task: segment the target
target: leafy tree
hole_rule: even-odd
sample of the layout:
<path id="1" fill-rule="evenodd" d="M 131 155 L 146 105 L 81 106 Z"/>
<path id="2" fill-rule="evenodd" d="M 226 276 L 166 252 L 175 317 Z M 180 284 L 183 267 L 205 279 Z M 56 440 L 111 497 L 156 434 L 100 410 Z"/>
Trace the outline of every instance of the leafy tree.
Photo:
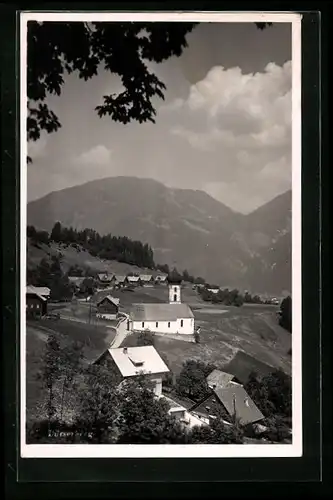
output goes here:
<path id="1" fill-rule="evenodd" d="M 63 75 L 76 72 L 81 79 L 87 80 L 98 74 L 100 68 L 120 76 L 124 89 L 117 95 L 113 94 L 103 96 L 103 103 L 95 108 L 100 117 L 108 115 L 114 120 L 125 124 L 134 120 L 141 122 L 155 121 L 155 110 L 152 103 L 156 97 L 164 99 L 165 84 L 150 71 L 144 61 L 159 63 L 175 55 L 179 57 L 187 45 L 186 36 L 193 28 L 193 24 L 185 23 L 119 23 L 101 22 L 95 23 L 73 22 L 40 22 L 30 21 L 28 25 L 28 67 L 27 80 L 28 110 L 28 140 L 38 140 L 42 129 L 50 133 L 58 130 L 61 125 L 57 115 L 44 103 L 48 94 L 60 95 L 65 80 Z"/>
<path id="2" fill-rule="evenodd" d="M 82 359 L 83 359 L 83 352 L 82 345 L 76 341 L 71 344 L 66 346 L 62 351 L 62 355 L 60 360 L 61 366 L 62 383 L 61 398 L 60 417 L 60 421 L 62 421 L 66 394 L 70 389 L 74 390 L 76 387 L 76 378 L 80 371 Z"/>
<path id="3" fill-rule="evenodd" d="M 198 400 L 206 396 L 209 390 L 207 385 L 206 378 L 211 371 L 216 367 L 210 364 L 206 364 L 200 361 L 194 360 L 187 360 L 183 365 L 183 367 L 176 381 L 176 389 L 180 396 L 184 396 L 194 400 Z"/>
<path id="4" fill-rule="evenodd" d="M 56 132 L 61 126 L 59 119 L 45 102 L 48 95 L 61 95 L 66 74 L 77 73 L 80 79 L 87 80 L 98 74 L 101 68 L 119 76 L 124 89 L 118 94 L 103 95 L 103 102 L 95 108 L 99 117 L 108 115 L 115 121 L 125 124 L 132 121 L 145 122 L 149 121 L 154 122 L 156 113 L 153 103 L 156 98 L 164 99 L 165 84 L 152 72 L 148 68 L 144 61 L 160 63 L 174 56 L 180 56 L 187 45 L 186 36 L 196 24 L 188 23 L 99 22 L 95 23 L 77 22 L 45 22 L 29 21 L 28 26 L 27 81 L 28 112 L 27 125 L 28 140 L 39 140 L 42 129 L 48 133 Z M 258 28 L 263 29 L 270 23 L 257 23 Z"/>
<path id="5" fill-rule="evenodd" d="M 89 369 L 85 377 L 85 382 L 78 394 L 78 409 L 75 421 L 75 426 L 78 433 L 86 438 L 89 442 L 96 443 L 111 443 L 117 441 L 117 420 L 119 416 L 119 401 L 116 392 L 116 387 L 118 382 L 112 370 L 109 370 L 102 366 L 92 365 Z"/>
<path id="6" fill-rule="evenodd" d="M 192 444 L 239 444 L 243 443 L 244 432 L 237 421 L 232 425 L 228 425 L 223 422 L 222 416 L 217 412 L 216 416 L 211 421 L 209 426 L 196 426 L 190 431 L 188 440 Z"/>
<path id="7" fill-rule="evenodd" d="M 284 372 L 277 370 L 265 376 L 260 376 L 254 373 L 251 374 L 247 383 L 244 387 L 251 398 L 266 417 L 270 417 L 273 415 L 280 415 L 287 419 L 291 419 L 292 404 L 291 395 L 291 379 Z"/>
<path id="8" fill-rule="evenodd" d="M 157 398 L 152 391 L 149 383 L 142 377 L 135 380 L 129 380 L 121 391 L 120 404 L 119 433 L 118 443 L 137 444 L 157 444 L 182 443 L 186 442 L 186 434 L 180 424 L 175 421 L 175 419 L 168 414 L 168 405 L 166 401 Z"/>
<path id="9" fill-rule="evenodd" d="M 46 345 L 41 362 L 41 378 L 48 392 L 47 410 L 48 422 L 50 424 L 56 412 L 54 401 L 54 388 L 57 381 L 61 375 L 61 353 L 59 341 L 55 335 L 51 333 L 48 337 Z"/>
<path id="10" fill-rule="evenodd" d="M 279 323 L 280 325 L 291 333 L 292 331 L 292 300 L 291 296 L 287 296 L 282 300 L 280 308 L 279 319 Z"/>

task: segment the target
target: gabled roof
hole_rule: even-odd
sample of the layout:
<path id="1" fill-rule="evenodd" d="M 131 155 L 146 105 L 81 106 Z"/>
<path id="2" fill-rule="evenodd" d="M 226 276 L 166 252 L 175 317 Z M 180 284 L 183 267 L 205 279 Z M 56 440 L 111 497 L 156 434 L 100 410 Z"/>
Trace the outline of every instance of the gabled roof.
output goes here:
<path id="1" fill-rule="evenodd" d="M 130 282 L 138 282 L 140 278 L 138 277 L 140 276 L 127 276 L 127 280 Z"/>
<path id="2" fill-rule="evenodd" d="M 217 369 L 214 369 L 206 378 L 207 383 L 209 387 L 214 388 L 214 387 L 218 388 L 222 388 L 227 386 L 229 382 L 230 382 L 235 378 L 234 375 L 227 373 Z"/>
<path id="3" fill-rule="evenodd" d="M 108 296 L 105 296 L 97 302 L 97 306 L 101 304 L 104 300 L 108 300 L 111 303 L 117 306 L 119 305 L 120 300 L 119 298 L 115 298 L 110 295 L 106 295 Z"/>
<path id="4" fill-rule="evenodd" d="M 131 319 L 134 321 L 175 321 L 178 319 L 193 318 L 194 316 L 192 311 L 188 305 L 184 303 L 176 304 L 160 303 L 162 304 L 133 304 L 131 312 Z"/>
<path id="5" fill-rule="evenodd" d="M 114 276 L 116 281 L 119 282 L 124 282 L 126 280 L 126 276 L 124 275 L 116 275 Z"/>
<path id="6" fill-rule="evenodd" d="M 39 298 L 44 302 L 48 299 L 45 297 L 49 296 L 50 292 L 50 289 L 46 287 L 41 287 L 29 286 L 29 284 L 26 288 L 26 295 L 28 294 L 37 296 Z M 44 290 L 48 290 L 48 292 L 47 292 Z"/>
<path id="7" fill-rule="evenodd" d="M 227 410 L 230 416 L 235 416 L 239 420 L 241 425 L 245 425 L 257 422 L 264 419 L 264 416 L 247 393 L 242 385 L 230 383 L 227 387 L 215 389 L 213 392 Z"/>
<path id="8" fill-rule="evenodd" d="M 110 274 L 106 272 L 107 273 L 100 273 L 97 275 L 99 280 L 101 281 L 110 282 L 111 282 L 113 278 L 113 274 Z"/>
<path id="9" fill-rule="evenodd" d="M 167 275 L 158 275 L 155 277 L 155 281 L 166 281 L 167 279 Z"/>
<path id="10" fill-rule="evenodd" d="M 170 372 L 168 368 L 156 350 L 153 346 L 142 346 L 138 347 L 118 348 L 111 348 L 107 350 L 116 364 L 120 372 L 124 377 L 128 377 L 138 375 L 141 373 L 149 373 L 153 374 Z"/>
<path id="11" fill-rule="evenodd" d="M 152 280 L 153 276 L 151 274 L 149 275 L 150 274 L 144 275 L 146 274 L 141 274 L 140 276 L 140 280 L 144 281 L 148 281 Z"/>

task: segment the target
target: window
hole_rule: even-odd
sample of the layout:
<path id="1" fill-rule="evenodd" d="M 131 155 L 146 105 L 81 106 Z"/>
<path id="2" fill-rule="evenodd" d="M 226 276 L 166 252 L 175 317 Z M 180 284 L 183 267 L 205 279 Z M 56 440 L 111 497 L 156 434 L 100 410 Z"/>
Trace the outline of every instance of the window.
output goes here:
<path id="1" fill-rule="evenodd" d="M 170 328 L 170 322 L 168 322 L 168 328 Z"/>
<path id="2" fill-rule="evenodd" d="M 177 288 L 175 286 L 174 288 L 174 292 L 177 292 Z"/>
<path id="3" fill-rule="evenodd" d="M 183 320 L 182 318 L 180 325 L 182 328 L 183 326 Z"/>
<path id="4" fill-rule="evenodd" d="M 144 322 L 142 322 L 142 328 L 144 328 Z"/>
<path id="5" fill-rule="evenodd" d="M 158 328 L 158 322 L 156 322 L 156 328 Z"/>
<path id="6" fill-rule="evenodd" d="M 36 308 L 39 309 L 40 305 L 39 307 L 39 304 L 36 304 Z"/>

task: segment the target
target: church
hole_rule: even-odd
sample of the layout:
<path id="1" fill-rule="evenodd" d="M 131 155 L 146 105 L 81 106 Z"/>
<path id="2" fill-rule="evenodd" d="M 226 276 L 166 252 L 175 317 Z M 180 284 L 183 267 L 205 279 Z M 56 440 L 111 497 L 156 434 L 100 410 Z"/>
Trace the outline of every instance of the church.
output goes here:
<path id="1" fill-rule="evenodd" d="M 194 316 L 190 307 L 186 304 L 181 302 L 181 287 L 182 277 L 171 273 L 168 277 L 169 295 L 169 303 L 150 303 L 134 304 L 130 315 L 131 319 L 131 326 L 133 331 L 149 331 L 157 333 L 164 333 L 190 335 L 194 335 Z"/>

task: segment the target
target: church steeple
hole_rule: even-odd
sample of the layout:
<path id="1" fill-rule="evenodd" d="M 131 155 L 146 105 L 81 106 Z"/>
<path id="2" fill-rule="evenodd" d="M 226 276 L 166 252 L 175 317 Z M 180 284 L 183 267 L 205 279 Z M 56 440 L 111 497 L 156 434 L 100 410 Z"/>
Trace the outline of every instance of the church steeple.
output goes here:
<path id="1" fill-rule="evenodd" d="M 168 275 L 169 293 L 169 303 L 172 304 L 177 304 L 181 303 L 181 289 L 182 277 L 175 269 Z"/>

